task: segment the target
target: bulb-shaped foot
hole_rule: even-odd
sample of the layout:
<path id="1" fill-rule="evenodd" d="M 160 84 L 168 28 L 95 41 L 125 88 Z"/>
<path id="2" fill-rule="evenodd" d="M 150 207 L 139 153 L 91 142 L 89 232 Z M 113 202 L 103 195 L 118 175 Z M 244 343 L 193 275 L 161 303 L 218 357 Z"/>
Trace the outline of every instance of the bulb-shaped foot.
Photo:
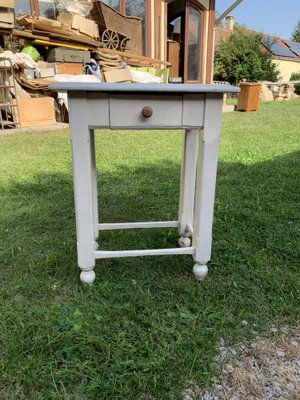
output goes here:
<path id="1" fill-rule="evenodd" d="M 94 282 L 96 275 L 94 271 L 95 270 L 83 270 L 80 275 L 80 277 L 81 281 L 88 284 L 92 284 Z"/>
<path id="2" fill-rule="evenodd" d="M 203 265 L 199 264 L 195 264 L 193 268 L 193 272 L 195 276 L 196 280 L 204 280 L 208 272 L 208 269 L 206 265 L 205 264 Z"/>
<path id="3" fill-rule="evenodd" d="M 178 243 L 180 247 L 190 247 L 191 243 L 191 239 L 188 237 L 183 236 L 179 238 Z"/>

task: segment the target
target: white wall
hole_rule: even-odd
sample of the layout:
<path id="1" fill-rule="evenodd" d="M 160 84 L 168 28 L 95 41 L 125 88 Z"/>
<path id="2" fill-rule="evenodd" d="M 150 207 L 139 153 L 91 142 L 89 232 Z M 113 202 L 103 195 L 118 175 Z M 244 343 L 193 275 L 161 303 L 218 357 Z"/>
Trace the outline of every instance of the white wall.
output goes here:
<path id="1" fill-rule="evenodd" d="M 285 81 L 289 81 L 292 73 L 295 72 L 299 72 L 300 74 L 300 61 L 299 61 L 277 60 L 273 59 L 273 62 L 277 65 L 280 72 L 280 80 Z"/>

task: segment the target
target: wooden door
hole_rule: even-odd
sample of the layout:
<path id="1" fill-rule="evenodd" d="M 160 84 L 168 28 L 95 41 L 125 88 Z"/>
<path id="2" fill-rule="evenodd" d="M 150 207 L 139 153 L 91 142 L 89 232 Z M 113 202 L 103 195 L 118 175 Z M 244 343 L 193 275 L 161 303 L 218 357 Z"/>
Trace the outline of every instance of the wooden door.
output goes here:
<path id="1" fill-rule="evenodd" d="M 183 82 L 188 83 L 203 83 L 202 62 L 203 36 L 203 11 L 200 4 L 195 0 L 175 0 L 168 3 L 168 38 L 170 42 L 168 44 L 168 59 L 172 64 L 171 77 L 181 77 Z"/>

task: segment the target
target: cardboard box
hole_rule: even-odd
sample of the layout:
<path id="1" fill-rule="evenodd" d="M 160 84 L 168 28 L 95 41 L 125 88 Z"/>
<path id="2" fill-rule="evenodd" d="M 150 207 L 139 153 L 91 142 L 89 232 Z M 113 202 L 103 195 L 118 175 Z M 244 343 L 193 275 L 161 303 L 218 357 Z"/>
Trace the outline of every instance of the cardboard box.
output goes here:
<path id="1" fill-rule="evenodd" d="M 15 6 L 15 0 L 1 0 L 0 5 L 0 7 L 14 8 Z"/>
<path id="2" fill-rule="evenodd" d="M 128 69 L 113 69 L 115 70 L 104 72 L 103 74 L 106 82 L 110 83 L 123 82 L 131 83 L 131 77 L 130 70 Z"/>
<path id="3" fill-rule="evenodd" d="M 37 64 L 38 64 L 38 68 L 40 69 L 55 68 L 55 64 L 54 63 L 50 63 L 43 61 L 38 61 Z"/>
<path id="4" fill-rule="evenodd" d="M 55 75 L 55 69 L 53 68 L 46 68 L 44 69 L 40 69 L 37 75 L 38 75 L 38 78 L 42 78 L 42 79 L 54 77 Z"/>
<path id="5" fill-rule="evenodd" d="M 20 120 L 21 127 L 28 127 L 39 126 L 52 125 L 56 123 L 55 114 L 54 99 L 50 97 L 40 97 L 36 98 L 23 98 L 18 101 L 19 106 L 19 110 Z"/>
<path id="6" fill-rule="evenodd" d="M 84 34 L 95 39 L 99 37 L 99 32 L 98 25 L 93 21 L 79 15 L 74 14 L 66 12 L 61 12 L 59 15 L 58 20 L 62 25 L 62 26 L 67 28 L 75 32 Z"/>
<path id="7" fill-rule="evenodd" d="M 45 79 L 46 78 L 51 78 L 55 76 L 55 63 L 49 63 L 42 61 L 38 61 L 37 63 L 38 65 L 38 69 L 37 78 Z"/>
<path id="8" fill-rule="evenodd" d="M 14 26 L 15 20 L 14 14 L 14 10 L 9 8 L 0 8 L 0 27 L 7 28 L 11 28 Z"/>

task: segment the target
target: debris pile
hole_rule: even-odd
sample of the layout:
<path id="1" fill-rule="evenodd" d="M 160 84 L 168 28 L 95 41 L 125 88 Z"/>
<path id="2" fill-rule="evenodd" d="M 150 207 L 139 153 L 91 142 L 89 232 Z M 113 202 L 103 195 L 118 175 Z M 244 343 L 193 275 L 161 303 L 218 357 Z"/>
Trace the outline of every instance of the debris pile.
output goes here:
<path id="1" fill-rule="evenodd" d="M 290 100 L 294 99 L 298 97 L 295 91 L 294 83 L 290 82 L 278 82 L 274 83 L 270 82 L 262 82 L 260 96 L 260 100 L 263 101 L 277 101 Z"/>
<path id="2" fill-rule="evenodd" d="M 52 121 L 68 122 L 67 103 L 65 95 L 49 92 L 48 85 L 56 81 L 115 82 L 167 82 L 169 63 L 148 57 L 142 56 L 142 18 L 124 15 L 99 0 L 57 0 L 56 13 L 49 18 L 24 14 L 15 15 L 14 0 L 2 0 L 0 10 L 0 80 L 5 88 L 1 88 L 0 105 L 0 128 L 43 124 L 41 118 L 27 118 L 30 114 L 34 115 L 38 109 L 41 116 L 47 102 L 47 112 Z M 49 124 L 49 118 L 44 118 L 45 123 Z"/>

